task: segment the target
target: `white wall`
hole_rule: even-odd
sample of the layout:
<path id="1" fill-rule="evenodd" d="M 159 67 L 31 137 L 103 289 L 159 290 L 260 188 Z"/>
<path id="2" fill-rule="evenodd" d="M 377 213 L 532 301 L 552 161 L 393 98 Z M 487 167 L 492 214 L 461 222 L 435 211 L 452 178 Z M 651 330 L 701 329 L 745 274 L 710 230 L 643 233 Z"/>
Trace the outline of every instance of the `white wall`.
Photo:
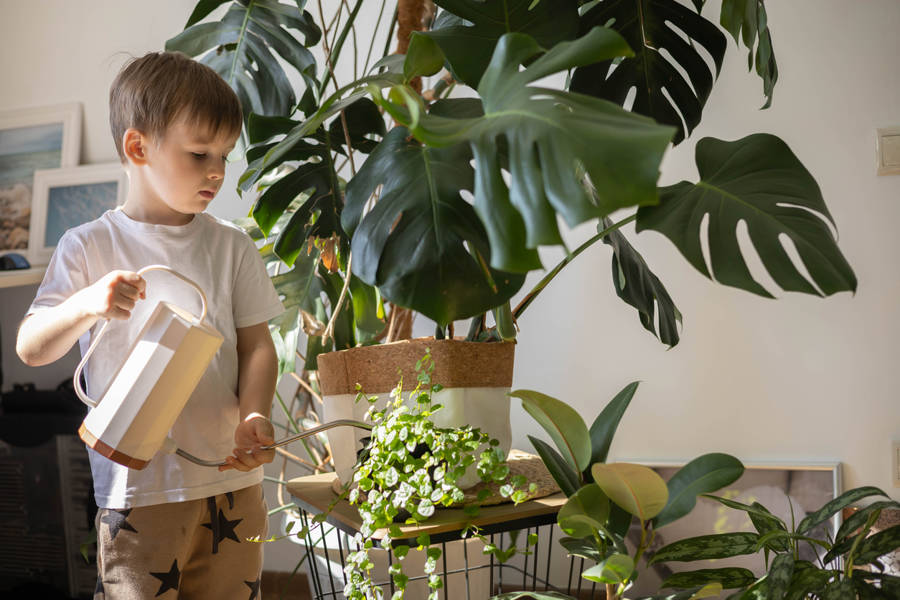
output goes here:
<path id="1" fill-rule="evenodd" d="M 706 134 L 729 140 L 762 130 L 782 136 L 818 180 L 840 231 L 840 245 L 859 277 L 859 291 L 824 300 L 792 294 L 774 302 L 712 284 L 689 266 L 663 236 L 650 232 L 631 237 L 684 313 L 683 341 L 669 352 L 640 327 L 635 311 L 616 298 L 610 281 L 609 248 L 599 245 L 582 255 L 547 289 L 521 319 L 515 387 L 541 390 L 575 404 L 589 423 L 610 397 L 631 380 L 643 381 L 611 451 L 618 458 L 681 460 L 712 450 L 730 452 L 747 462 L 840 460 L 844 465 L 845 487 L 873 484 L 900 498 L 890 479 L 890 440 L 900 440 L 897 353 L 900 319 L 893 306 L 900 297 L 900 276 L 894 262 L 900 248 L 894 225 L 900 222 L 900 177 L 876 177 L 874 166 L 874 129 L 900 124 L 900 73 L 893 62 L 900 54 L 900 4 L 890 0 L 856 3 L 852 12 L 839 0 L 799 0 L 767 3 L 781 78 L 770 110 L 758 111 L 763 102 L 760 79 L 745 72 L 745 53 L 730 43 L 724 71 L 709 101 L 701 129 L 665 159 L 662 183 L 696 179 L 692 144 Z M 125 56 L 156 49 L 181 29 L 195 3 L 184 0 L 0 1 L 0 109 L 79 101 L 84 107 L 82 164 L 113 161 L 116 155 L 107 128 L 107 89 Z M 71 373 L 74 357 L 37 371 L 20 365 L 12 352 L 15 327 L 36 288 L 0 290 L 0 311 L 6 383 L 29 381 L 52 386 Z M 224 191 L 210 211 L 227 219 L 247 213 L 248 203 Z M 519 408 L 514 409 L 515 446 L 530 450 L 525 435 L 539 430 Z M 571 248 L 594 233 L 586 226 L 567 235 Z M 279 550 L 268 553 L 267 564 L 290 567 Z M 562 256 L 557 249 L 543 253 L 548 267 Z M 426 336 L 432 331 L 422 322 L 416 329 Z M 719 3 L 709 2 L 713 14 Z"/>

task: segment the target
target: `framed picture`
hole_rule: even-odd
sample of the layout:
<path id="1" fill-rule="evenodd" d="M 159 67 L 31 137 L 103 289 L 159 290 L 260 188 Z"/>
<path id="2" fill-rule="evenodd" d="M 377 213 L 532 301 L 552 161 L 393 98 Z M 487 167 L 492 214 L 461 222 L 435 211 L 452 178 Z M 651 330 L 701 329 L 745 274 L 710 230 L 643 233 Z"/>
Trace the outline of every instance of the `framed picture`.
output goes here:
<path id="1" fill-rule="evenodd" d="M 807 514 L 815 511 L 842 492 L 840 462 L 800 464 L 767 464 L 745 465 L 745 472 L 737 481 L 713 494 L 746 504 L 760 503 L 789 525 L 800 522 Z M 657 530 L 650 553 L 674 541 L 696 536 L 756 530 L 745 512 L 732 509 L 710 499 L 698 498 L 695 508 L 686 516 Z M 638 595 L 656 593 L 661 583 L 674 572 L 727 567 L 744 567 L 760 576 L 765 572 L 764 556 L 760 553 L 710 561 L 658 563 L 641 571 L 641 576 L 632 592 Z M 823 539 L 833 538 L 839 527 L 841 517 L 839 513 L 831 520 L 814 529 L 811 537 Z M 643 463 L 651 467 L 667 481 L 680 468 L 681 464 Z M 800 558 L 815 562 L 825 551 L 809 544 L 800 544 Z"/>
<path id="2" fill-rule="evenodd" d="M 127 177 L 120 163 L 101 164 L 59 169 L 36 170 L 34 174 L 34 184 L 29 243 L 29 259 L 33 265 L 47 264 L 57 243 L 66 230 L 97 218 L 106 211 L 124 203 L 127 190 Z"/>
<path id="3" fill-rule="evenodd" d="M 35 170 L 76 166 L 79 161 L 81 137 L 81 105 L 77 103 L 17 110 L 0 111 L 0 255 L 15 252 L 29 255 L 30 232 L 33 192 L 33 178 Z"/>

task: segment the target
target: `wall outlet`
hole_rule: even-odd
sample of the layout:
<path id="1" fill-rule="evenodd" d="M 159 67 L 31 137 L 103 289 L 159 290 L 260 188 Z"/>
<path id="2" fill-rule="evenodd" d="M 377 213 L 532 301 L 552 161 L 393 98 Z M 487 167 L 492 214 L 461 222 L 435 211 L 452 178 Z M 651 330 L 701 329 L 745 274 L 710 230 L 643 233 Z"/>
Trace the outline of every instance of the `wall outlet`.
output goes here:
<path id="1" fill-rule="evenodd" d="M 900 441 L 892 441 L 892 471 L 893 487 L 900 487 Z"/>

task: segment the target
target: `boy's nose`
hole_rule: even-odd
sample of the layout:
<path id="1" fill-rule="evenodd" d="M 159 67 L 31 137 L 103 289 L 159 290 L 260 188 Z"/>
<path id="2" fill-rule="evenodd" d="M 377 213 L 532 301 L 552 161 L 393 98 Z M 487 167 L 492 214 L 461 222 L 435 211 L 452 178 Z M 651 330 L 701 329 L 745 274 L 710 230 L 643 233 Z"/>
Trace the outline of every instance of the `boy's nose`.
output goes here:
<path id="1" fill-rule="evenodd" d="M 208 172 L 208 178 L 212 180 L 219 180 L 223 178 L 225 169 L 223 165 L 219 165 L 217 164 L 210 168 Z"/>

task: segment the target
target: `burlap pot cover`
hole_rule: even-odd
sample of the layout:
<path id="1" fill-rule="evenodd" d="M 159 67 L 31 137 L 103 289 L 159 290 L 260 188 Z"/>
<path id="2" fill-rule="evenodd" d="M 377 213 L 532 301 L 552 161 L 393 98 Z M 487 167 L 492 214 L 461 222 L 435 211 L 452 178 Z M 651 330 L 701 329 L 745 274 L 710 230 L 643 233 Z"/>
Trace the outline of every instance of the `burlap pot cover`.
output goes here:
<path id="1" fill-rule="evenodd" d="M 363 347 L 322 354 L 318 358 L 318 377 L 324 403 L 323 417 L 326 422 L 338 419 L 363 420 L 369 405 L 366 401 L 356 402 L 358 384 L 366 395 L 379 397 L 379 403 L 385 403 L 402 376 L 404 395 L 415 388 L 417 380 L 415 366 L 429 348 L 434 362 L 433 382 L 444 387 L 432 400 L 444 407 L 433 416 L 438 427 L 458 427 L 468 425 L 480 428 L 498 440 L 504 453 L 508 453 L 511 445 L 510 400 L 507 395 L 512 384 L 514 343 L 485 343 L 421 338 L 386 344 Z M 337 473 L 341 483 L 349 482 L 358 451 L 363 447 L 360 440 L 368 434 L 363 430 L 340 427 L 327 432 Z M 459 484 L 464 488 L 479 482 L 473 469 Z"/>

